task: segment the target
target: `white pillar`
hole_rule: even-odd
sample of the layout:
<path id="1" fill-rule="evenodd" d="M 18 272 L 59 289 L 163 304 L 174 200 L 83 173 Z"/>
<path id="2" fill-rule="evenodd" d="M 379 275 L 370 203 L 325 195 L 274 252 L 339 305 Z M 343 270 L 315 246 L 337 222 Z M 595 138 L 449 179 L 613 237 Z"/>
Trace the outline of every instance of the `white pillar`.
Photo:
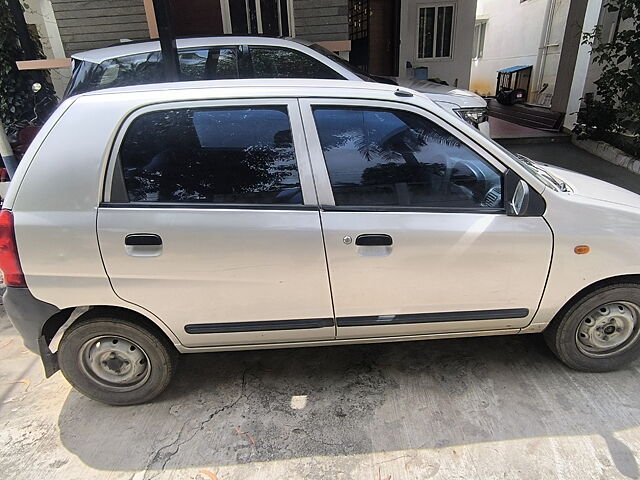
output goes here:
<path id="1" fill-rule="evenodd" d="M 0 120 L 0 156 L 6 168 L 10 178 L 12 178 L 15 171 L 17 167 L 17 161 L 14 155 L 7 137 L 4 125 Z"/>
<path id="2" fill-rule="evenodd" d="M 577 114 L 580 107 L 585 85 L 588 69 L 591 62 L 591 45 L 586 45 L 581 43 L 579 47 L 572 81 L 567 106 L 566 114 L 564 120 L 564 127 L 568 129 L 572 129 L 577 120 Z M 597 24 L 602 6 L 603 0 L 588 0 L 583 26 L 583 32 L 591 32 Z"/>

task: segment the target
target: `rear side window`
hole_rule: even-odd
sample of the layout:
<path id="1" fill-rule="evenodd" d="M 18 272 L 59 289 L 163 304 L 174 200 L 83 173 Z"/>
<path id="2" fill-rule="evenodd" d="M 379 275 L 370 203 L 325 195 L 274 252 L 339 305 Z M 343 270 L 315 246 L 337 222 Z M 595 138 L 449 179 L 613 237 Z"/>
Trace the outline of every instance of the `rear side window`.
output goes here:
<path id="1" fill-rule="evenodd" d="M 160 62 L 161 57 L 159 52 L 153 52 L 128 56 L 107 60 L 96 66 L 91 76 L 91 81 L 86 87 L 84 91 L 89 91 L 107 88 L 162 82 L 163 76 L 162 66 Z"/>
<path id="2" fill-rule="evenodd" d="M 304 78 L 327 79 L 345 79 L 342 76 L 329 67 L 317 60 L 303 53 L 293 50 L 285 48 L 267 47 L 250 47 L 250 51 L 254 78 Z"/>
<path id="3" fill-rule="evenodd" d="M 247 204 L 303 204 L 289 118 L 286 106 L 256 107 L 179 109 L 151 112 L 140 116 L 131 123 L 120 148 L 119 157 L 123 184 L 117 185 L 120 172 L 115 173 L 111 201 L 182 203 Z"/>
<path id="4" fill-rule="evenodd" d="M 78 73 L 75 72 L 67 96 L 87 91 L 126 86 L 164 82 L 164 73 L 162 68 L 160 51 L 140 54 L 125 56 L 104 61 L 98 65 L 85 63 L 92 66 L 77 69 Z M 238 79 L 238 47 L 208 47 L 208 48 L 179 51 L 180 80 L 187 81 L 225 79 Z M 89 78 L 85 73 L 89 71 Z"/>

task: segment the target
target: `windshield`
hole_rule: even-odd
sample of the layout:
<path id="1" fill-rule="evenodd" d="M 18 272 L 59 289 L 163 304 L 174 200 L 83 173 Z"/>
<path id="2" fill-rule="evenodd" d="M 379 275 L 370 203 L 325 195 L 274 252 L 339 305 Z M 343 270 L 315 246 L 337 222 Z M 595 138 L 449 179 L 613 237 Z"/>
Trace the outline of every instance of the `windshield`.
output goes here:
<path id="1" fill-rule="evenodd" d="M 307 46 L 317 52 L 328 58 L 336 63 L 340 64 L 344 68 L 356 75 L 365 81 L 378 83 L 378 80 L 371 76 L 367 74 L 338 55 L 317 44 L 308 44 Z"/>
<path id="2" fill-rule="evenodd" d="M 493 144 L 497 146 L 502 151 L 508 155 L 530 173 L 548 187 L 556 191 L 566 192 L 570 191 L 566 184 L 562 180 L 548 172 L 541 164 L 536 162 L 521 154 L 514 154 L 495 141 L 491 140 Z"/>

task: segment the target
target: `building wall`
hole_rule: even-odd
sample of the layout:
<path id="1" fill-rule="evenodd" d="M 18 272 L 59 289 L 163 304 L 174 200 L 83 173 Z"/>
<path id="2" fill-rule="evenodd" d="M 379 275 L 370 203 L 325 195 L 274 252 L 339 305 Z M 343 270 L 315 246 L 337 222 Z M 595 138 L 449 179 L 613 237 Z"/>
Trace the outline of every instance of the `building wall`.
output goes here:
<path id="1" fill-rule="evenodd" d="M 293 0 L 295 36 L 311 41 L 324 41 L 349 40 L 348 15 L 348 0 Z"/>
<path id="2" fill-rule="evenodd" d="M 71 55 L 79 51 L 99 48 L 118 43 L 123 39 L 135 40 L 148 39 L 149 34 L 142 0 L 51 0 L 51 1 L 66 54 Z"/>
<path id="3" fill-rule="evenodd" d="M 477 13 L 477 21 L 486 21 L 486 28 L 483 57 L 472 61 L 470 89 L 484 95 L 494 95 L 498 70 L 515 65 L 534 65 L 529 100 L 538 103 L 549 103 L 555 84 L 570 0 L 519 0 L 478 0 Z M 542 49 L 547 9 L 550 5 L 554 5 L 553 9 L 546 54 L 543 60 Z M 545 82 L 549 85 L 543 94 L 537 95 L 538 90 Z"/>
<path id="4" fill-rule="evenodd" d="M 445 81 L 451 85 L 456 85 L 462 88 L 468 88 L 470 80 L 473 34 L 475 22 L 476 0 L 458 0 L 454 1 L 432 0 L 402 0 L 401 7 L 401 20 L 400 31 L 401 38 L 399 66 L 400 78 L 406 78 L 411 76 L 412 72 L 406 68 L 406 61 L 410 62 L 415 67 L 428 67 L 428 78 L 438 78 Z M 444 3 L 455 3 L 455 13 L 453 41 L 453 57 L 449 59 L 417 60 L 418 7 Z"/>

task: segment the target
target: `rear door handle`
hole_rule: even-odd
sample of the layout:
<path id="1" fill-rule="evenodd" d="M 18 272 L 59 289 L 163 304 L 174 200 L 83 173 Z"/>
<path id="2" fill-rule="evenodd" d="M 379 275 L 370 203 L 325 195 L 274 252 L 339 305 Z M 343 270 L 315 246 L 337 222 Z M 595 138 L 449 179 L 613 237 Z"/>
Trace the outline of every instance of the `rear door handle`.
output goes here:
<path id="1" fill-rule="evenodd" d="M 391 246 L 393 243 L 392 237 L 386 234 L 362 234 L 357 237 L 355 242 L 357 246 Z"/>
<path id="2" fill-rule="evenodd" d="M 160 236 L 156 234 L 144 233 L 139 233 L 135 234 L 128 234 L 125 238 L 125 246 L 162 246 L 162 240 Z"/>

